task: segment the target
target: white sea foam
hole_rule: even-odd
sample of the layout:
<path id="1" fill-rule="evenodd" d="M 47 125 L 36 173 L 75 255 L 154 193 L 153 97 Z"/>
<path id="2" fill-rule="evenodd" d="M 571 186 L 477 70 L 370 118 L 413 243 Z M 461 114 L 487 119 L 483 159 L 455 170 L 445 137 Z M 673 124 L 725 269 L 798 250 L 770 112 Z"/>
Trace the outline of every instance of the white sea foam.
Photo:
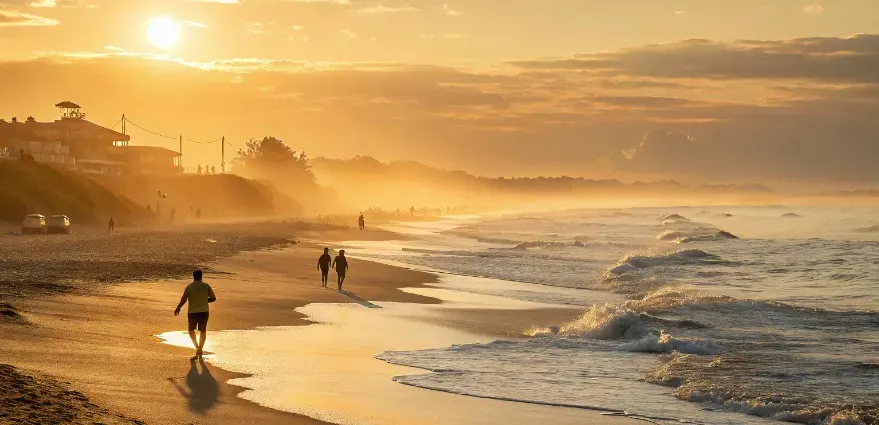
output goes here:
<path id="1" fill-rule="evenodd" d="M 720 352 L 719 348 L 709 343 L 702 341 L 691 341 L 675 338 L 663 331 L 660 335 L 647 335 L 636 341 L 626 343 L 620 347 L 624 350 L 634 352 L 659 353 L 671 353 L 676 352 L 684 354 L 709 355 L 714 355 Z"/>

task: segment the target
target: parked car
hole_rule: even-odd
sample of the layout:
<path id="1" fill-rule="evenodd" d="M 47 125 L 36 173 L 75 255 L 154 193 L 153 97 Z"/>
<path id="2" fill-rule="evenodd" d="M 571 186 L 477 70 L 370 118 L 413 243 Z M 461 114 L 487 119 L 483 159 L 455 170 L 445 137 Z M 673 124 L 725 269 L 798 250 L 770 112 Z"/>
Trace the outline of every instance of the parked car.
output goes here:
<path id="1" fill-rule="evenodd" d="M 70 233 L 70 219 L 65 215 L 54 215 L 49 217 L 46 224 L 48 233 Z"/>
<path id="2" fill-rule="evenodd" d="M 22 224 L 22 234 L 33 233 L 39 233 L 46 234 L 46 219 L 43 215 L 39 214 L 30 214 L 25 217 Z"/>

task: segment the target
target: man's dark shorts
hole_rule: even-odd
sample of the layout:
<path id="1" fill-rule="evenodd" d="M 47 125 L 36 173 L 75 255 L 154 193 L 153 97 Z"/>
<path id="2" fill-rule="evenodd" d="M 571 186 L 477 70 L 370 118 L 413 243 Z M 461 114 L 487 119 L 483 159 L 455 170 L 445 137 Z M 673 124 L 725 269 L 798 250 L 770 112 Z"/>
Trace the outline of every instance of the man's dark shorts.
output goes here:
<path id="1" fill-rule="evenodd" d="M 209 312 L 200 312 L 198 313 L 188 313 L 188 329 L 190 332 L 195 330 L 196 326 L 200 332 L 206 332 L 206 329 L 209 317 Z"/>

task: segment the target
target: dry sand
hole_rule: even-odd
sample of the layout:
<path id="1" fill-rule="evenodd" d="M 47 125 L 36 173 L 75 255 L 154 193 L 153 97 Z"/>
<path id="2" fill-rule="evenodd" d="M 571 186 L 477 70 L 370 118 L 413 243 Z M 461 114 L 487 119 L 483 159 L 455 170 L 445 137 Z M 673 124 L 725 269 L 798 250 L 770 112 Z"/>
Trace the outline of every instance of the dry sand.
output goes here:
<path id="1" fill-rule="evenodd" d="M 0 388 L 5 388 L 3 410 L 17 416 L 0 417 L 0 423 L 126 423 L 135 420 L 161 424 L 204 423 L 240 424 L 259 423 L 307 424 L 320 422 L 310 418 L 268 409 L 236 397 L 242 389 L 224 383 L 238 375 L 210 366 L 189 361 L 192 351 L 158 343 L 154 335 L 185 328 L 185 318 L 173 316 L 172 311 L 188 278 L 155 282 L 139 281 L 115 285 L 95 285 L 87 280 L 78 280 L 73 292 L 49 295 L 17 290 L 12 297 L 15 320 L 0 321 L 0 362 L 15 366 L 0 368 Z M 243 253 L 213 261 L 206 277 L 220 298 L 211 313 L 210 329 L 247 329 L 262 326 L 304 325 L 310 323 L 293 310 L 310 303 L 345 303 L 359 300 L 436 303 L 434 299 L 397 290 L 437 282 L 434 275 L 351 259 L 350 285 L 356 296 L 352 298 L 333 290 L 320 288 L 316 268 L 317 246 L 297 245 L 286 249 Z M 473 324 L 486 322 L 474 310 L 447 323 L 473 331 L 502 335 L 520 334 L 524 323 L 540 325 L 559 322 L 555 312 L 551 320 L 540 312 L 492 312 L 484 314 L 507 314 L 506 325 L 481 329 Z M 350 240 L 369 235 L 379 238 L 388 236 L 340 230 L 323 240 Z M 173 264 L 197 264 L 219 256 L 213 251 L 207 256 L 175 256 Z M 627 419 L 611 418 L 588 411 L 585 415 L 596 423 L 627 423 Z M 468 405 L 503 409 L 502 401 L 468 401 Z M 446 406 L 468 398 L 437 393 L 436 397 Z M 231 237 L 214 242 L 233 252 L 239 250 L 228 246 L 237 240 Z M 140 257 L 143 264 L 161 263 L 147 252 Z M 264 241 L 270 246 L 293 235 L 285 234 Z M 164 250 L 179 249 L 179 242 L 170 242 Z M 113 245 L 90 242 L 93 247 Z M 429 391 L 419 397 L 433 397 Z"/>

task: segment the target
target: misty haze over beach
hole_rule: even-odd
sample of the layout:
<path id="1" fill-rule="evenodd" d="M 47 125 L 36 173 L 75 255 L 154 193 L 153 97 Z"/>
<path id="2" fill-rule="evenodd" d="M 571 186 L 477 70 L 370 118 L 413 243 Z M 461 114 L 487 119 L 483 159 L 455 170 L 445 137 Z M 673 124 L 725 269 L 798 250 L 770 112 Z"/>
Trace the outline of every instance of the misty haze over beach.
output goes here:
<path id="1" fill-rule="evenodd" d="M 0 424 L 511 424 L 732 424 L 879 425 L 879 260 L 879 3 L 869 0 L 617 0 L 0 0 L 0 407 Z"/>

